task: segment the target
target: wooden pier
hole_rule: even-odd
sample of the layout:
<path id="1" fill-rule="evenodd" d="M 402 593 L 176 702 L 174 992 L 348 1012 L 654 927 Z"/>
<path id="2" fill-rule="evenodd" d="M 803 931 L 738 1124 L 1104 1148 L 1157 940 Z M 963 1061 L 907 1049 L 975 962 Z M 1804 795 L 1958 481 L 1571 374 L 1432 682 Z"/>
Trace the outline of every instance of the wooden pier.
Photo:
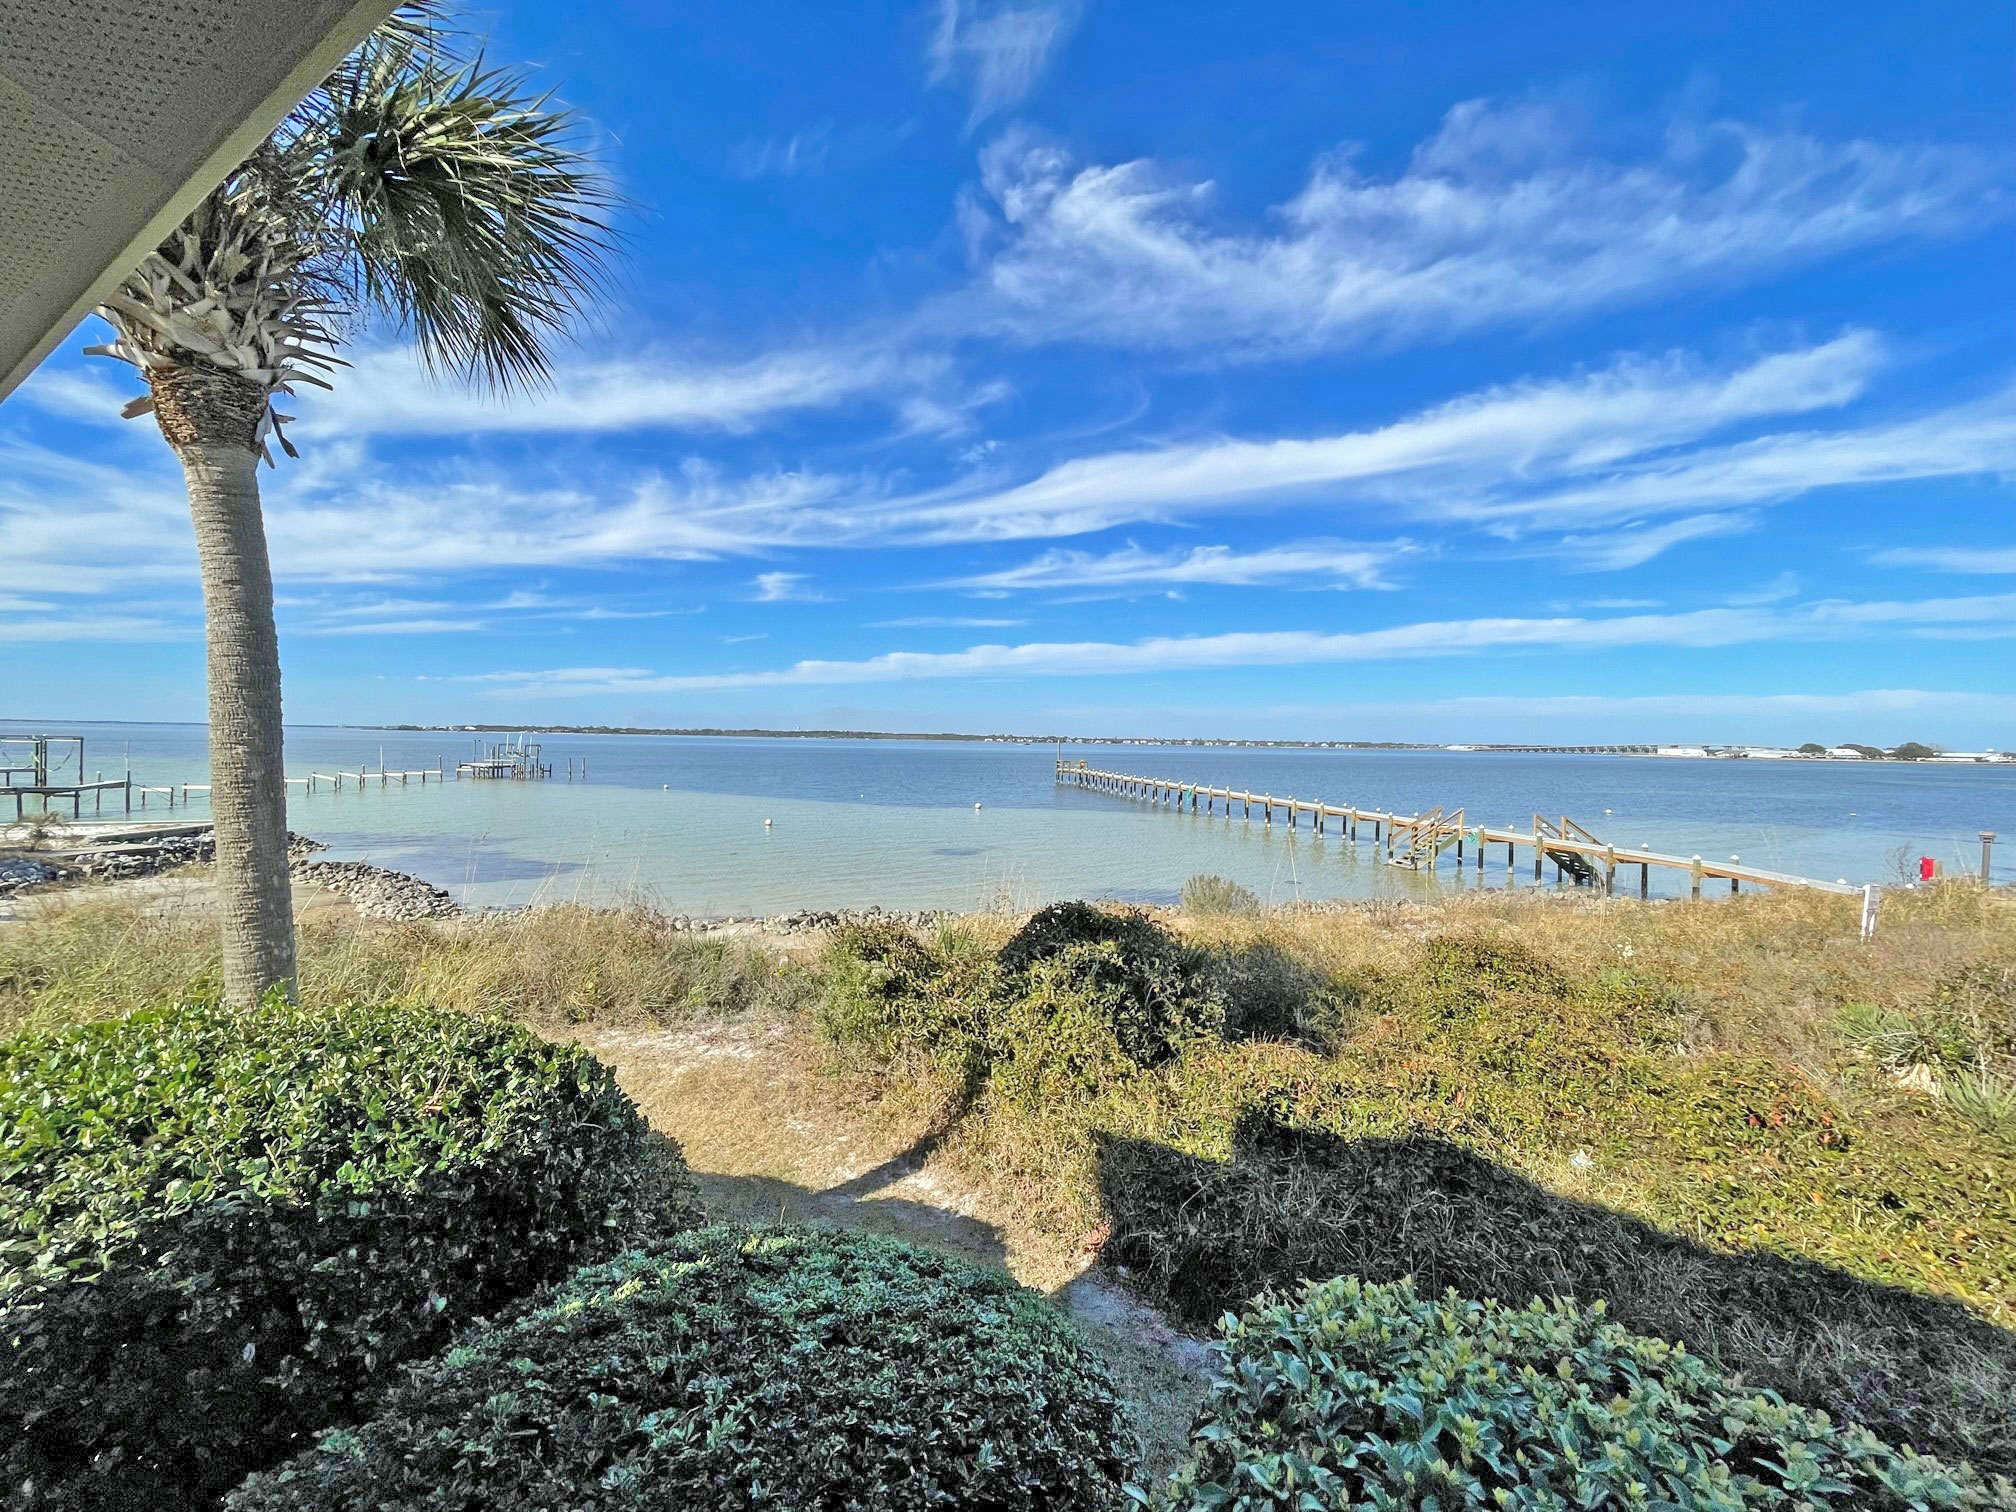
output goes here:
<path id="1" fill-rule="evenodd" d="M 1490 848 L 1503 845 L 1507 878 L 1515 874 L 1519 849 L 1529 852 L 1534 880 L 1542 880 L 1548 863 L 1556 867 L 1556 879 L 1601 887 L 1605 894 L 1616 893 L 1618 871 L 1636 869 L 1639 897 L 1650 897 L 1650 877 L 1654 868 L 1687 873 L 1692 897 L 1701 898 L 1706 883 L 1726 880 L 1733 894 L 1745 883 L 1861 895 L 1861 887 L 1724 862 L 1606 844 L 1573 820 L 1533 815 L 1530 827 L 1499 827 L 1469 823 L 1464 809 L 1407 814 L 1104 771 L 1061 760 L 1056 763 L 1056 782 L 1190 813 L 1275 823 L 1277 815 L 1291 831 L 1304 819 L 1318 836 L 1334 821 L 1338 837 L 1355 844 L 1369 824 L 1371 841 L 1389 864 L 1430 872 L 1452 851 L 1459 873 L 1466 863 L 1474 865 L 1481 880 Z"/>
<path id="2" fill-rule="evenodd" d="M 479 740 L 473 759 L 458 764 L 457 775 L 478 780 L 543 780 L 552 778 L 554 768 L 541 760 L 542 745 L 520 736 L 510 741 L 490 744 L 487 748 Z M 572 764 L 570 759 L 569 776 L 572 781 Z"/>
<path id="3" fill-rule="evenodd" d="M 124 811 L 130 812 L 132 797 L 130 772 L 122 778 L 105 780 L 102 771 L 89 780 L 85 778 L 85 745 L 83 736 L 36 735 L 0 736 L 0 800 L 10 795 L 14 800 L 16 821 L 26 818 L 28 798 L 40 798 L 44 811 L 68 799 L 74 820 L 82 817 L 85 797 L 90 796 L 94 814 L 102 813 L 105 794 L 119 792 Z M 67 775 L 74 765 L 75 781 Z"/>

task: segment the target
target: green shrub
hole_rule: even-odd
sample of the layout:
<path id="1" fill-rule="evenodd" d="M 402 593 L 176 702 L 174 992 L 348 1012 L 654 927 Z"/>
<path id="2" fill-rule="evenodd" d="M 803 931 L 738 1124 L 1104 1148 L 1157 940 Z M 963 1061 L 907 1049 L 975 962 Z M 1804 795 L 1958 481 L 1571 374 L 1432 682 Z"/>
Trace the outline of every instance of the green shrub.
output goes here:
<path id="1" fill-rule="evenodd" d="M 1165 1025 L 1158 1023 L 1133 990 L 1126 960 L 1115 943 L 1072 944 L 1059 954 L 1037 960 L 1019 978 L 1020 992 L 999 1007 L 992 1026 L 992 1073 L 994 1086 L 1004 1096 L 1038 1113 L 1058 1099 L 1077 1101 L 1084 1095 L 1121 1083 L 1141 1070 L 1140 1053 L 1153 1054 L 1168 1044 Z"/>
<path id="2" fill-rule="evenodd" d="M 1190 877 L 1181 888 L 1180 906 L 1185 913 L 1202 916 L 1239 915 L 1257 913 L 1261 907 L 1259 897 L 1243 885 L 1224 877 L 1207 873 Z"/>
<path id="3" fill-rule="evenodd" d="M 0 1380 L 0 1491 L 18 1508 L 165 1508 L 206 1506 L 250 1469 L 289 1453 L 308 1431 L 347 1419 L 367 1389 L 471 1319 L 623 1242 L 640 1206 L 662 1198 L 681 1208 L 683 1161 L 644 1159 L 646 1127 L 607 1069 L 581 1049 L 551 1044 L 519 1027 L 414 1006 L 305 1010 L 274 1000 L 249 1013 L 209 1006 L 154 1010 L 0 1044 L 0 1338 L 9 1362 Z"/>
<path id="4" fill-rule="evenodd" d="M 1280 1508 L 1563 1509 L 1573 1507 L 1662 1508 L 1674 1512 L 1848 1508 L 1873 1512 L 2009 1506 L 2016 1489 L 1883 1443 L 1871 1433 L 1723 1377 L 1678 1346 L 1636 1334 L 1565 1301 L 1513 1309 L 1494 1302 L 1422 1299 L 1407 1281 L 1382 1286 L 1344 1278 L 1305 1286 L 1293 1301 L 1266 1300 L 1221 1324 L 1223 1365 L 1194 1438 L 1194 1458 L 1153 1500 L 1171 1512 Z"/>
<path id="5" fill-rule="evenodd" d="M 1131 1459 L 1123 1409 L 1108 1378 L 1058 1312 L 1001 1274 L 882 1238 L 823 1231 L 705 1229 L 580 1272 L 513 1316 L 469 1332 L 389 1395 L 365 1425 L 329 1433 L 295 1460 L 250 1480 L 227 1501 L 230 1512 L 394 1512 L 479 1507 L 488 1512 L 749 1508 L 1024 1509 L 1064 1512 L 1115 1507 Z"/>
<path id="6" fill-rule="evenodd" d="M 848 1057 L 878 1070 L 911 1056 L 948 1063 L 957 1071 L 981 1057 L 986 1014 L 991 994 L 991 966 L 964 951 L 942 952 L 920 941 L 909 929 L 892 921 L 868 921 L 840 926 L 829 938 L 824 955 L 823 988 L 817 1011 L 821 1034 Z"/>
<path id="7" fill-rule="evenodd" d="M 1027 992 L 1037 966 L 1053 961 L 1051 985 L 1072 984 L 1082 999 L 1107 1006 L 1113 1014 L 1113 1030 L 1122 1053 L 1139 1065 L 1151 1066 L 1170 1059 L 1187 1039 L 1225 1034 L 1231 1016 L 1216 966 L 1209 953 L 1184 944 L 1146 916 L 1135 912 L 1108 912 L 1078 901 L 1047 906 L 1035 914 L 1001 949 L 998 959 L 1007 992 Z"/>

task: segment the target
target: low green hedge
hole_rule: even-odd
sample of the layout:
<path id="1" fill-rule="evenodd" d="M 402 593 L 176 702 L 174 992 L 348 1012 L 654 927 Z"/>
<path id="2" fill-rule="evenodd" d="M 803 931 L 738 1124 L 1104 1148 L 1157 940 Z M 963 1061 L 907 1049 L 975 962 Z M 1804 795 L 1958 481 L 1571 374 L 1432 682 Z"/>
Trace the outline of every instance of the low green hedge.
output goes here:
<path id="1" fill-rule="evenodd" d="M 1344 1278 L 1305 1286 L 1293 1301 L 1266 1301 L 1221 1325 L 1223 1366 L 1194 1436 L 1193 1461 L 1147 1501 L 1166 1512 L 1328 1508 L 1488 1509 L 1655 1508 L 1676 1512 L 1851 1508 L 1871 1512 L 2016 1506 L 2016 1488 L 1884 1443 L 1869 1432 L 1724 1377 L 1676 1345 L 1635 1334 L 1567 1301 L 1514 1309 L 1494 1302 L 1422 1299 L 1408 1281 L 1381 1286 Z"/>
<path id="2" fill-rule="evenodd" d="M 229 1512 L 406 1512 L 452 1508 L 537 1512 L 711 1512 L 715 1509 L 989 1509 L 1064 1512 L 1118 1507 L 1131 1454 L 1124 1412 L 1106 1375 L 1051 1305 L 999 1274 L 883 1238 L 814 1230 L 707 1229 L 583 1270 L 510 1318 L 472 1330 L 388 1395 L 366 1424 L 325 1434 L 315 1448 L 250 1480 L 227 1500 Z"/>
<path id="3" fill-rule="evenodd" d="M 317 1429 L 353 1416 L 361 1395 L 402 1361 L 431 1352 L 458 1326 L 626 1241 L 636 1208 L 684 1171 L 676 1156 L 647 1161 L 645 1124 L 606 1068 L 579 1048 L 555 1046 L 516 1026 L 413 1006 L 361 1006 L 313 1012 L 275 1001 L 248 1013 L 208 1006 L 161 1009 L 0 1044 L 0 1393 L 0 1495 L 17 1508 L 163 1509 L 205 1507 L 252 1468 L 277 1461 Z"/>

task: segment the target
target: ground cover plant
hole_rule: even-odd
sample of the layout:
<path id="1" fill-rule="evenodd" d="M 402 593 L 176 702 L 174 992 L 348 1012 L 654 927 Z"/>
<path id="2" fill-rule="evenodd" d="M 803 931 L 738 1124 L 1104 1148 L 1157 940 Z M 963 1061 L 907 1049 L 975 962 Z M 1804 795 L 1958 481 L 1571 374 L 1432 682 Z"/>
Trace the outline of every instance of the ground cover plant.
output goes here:
<path id="1" fill-rule="evenodd" d="M 351 1418 L 366 1393 L 466 1322 L 624 1242 L 638 1225 L 690 1222 L 692 1195 L 674 1151 L 656 1141 L 600 1062 L 504 1021 L 403 1004 L 296 1007 L 275 998 L 250 1011 L 202 1005 L 156 1009 L 0 1042 L 0 1340 L 9 1364 L 0 1378 L 0 1494 L 20 1509 L 196 1509 L 318 1428 Z"/>
<path id="2" fill-rule="evenodd" d="M 1221 1365 L 1194 1437 L 1193 1459 L 1148 1500 L 1163 1512 L 1254 1512 L 1321 1507 L 1472 1509 L 1661 1508 L 1674 1512 L 1850 1508 L 1870 1512 L 2007 1507 L 2016 1488 L 1885 1443 L 1876 1435 L 1727 1378 L 1681 1348 L 1625 1330 L 1595 1309 L 1560 1301 L 1521 1306 L 1420 1296 L 1409 1281 L 1377 1286 L 1346 1278 L 1307 1285 L 1290 1299 L 1266 1299 L 1221 1324 Z"/>
<path id="3" fill-rule="evenodd" d="M 250 1481 L 226 1502 L 231 1512 L 337 1512 L 481 1506 L 488 1512 L 599 1512 L 756 1507 L 1077 1512 L 1119 1507 L 1132 1456 L 1124 1410 L 1105 1374 L 1056 1309 L 999 1273 L 886 1239 L 822 1230 L 699 1230 L 581 1271 L 511 1317 L 468 1333 L 389 1395 L 367 1423 L 325 1435 L 311 1451 Z"/>
<path id="4" fill-rule="evenodd" d="M 2001 1125 L 1912 1087 L 1841 1028 L 1848 1004 L 1870 1002 L 1914 1022 L 1951 1023 L 1955 992 L 1970 993 L 1963 1019 L 2001 1022 L 1980 988 L 2016 950 L 2016 910 L 1976 889 L 1892 901 L 1880 945 L 1864 946 L 1835 900 L 1772 898 L 1700 909 L 1494 901 L 1433 909 L 1320 911 L 1199 920 L 1180 943 L 1225 1009 L 1226 1032 L 1188 1034 L 1154 1060 L 1125 1054 L 1109 1027 L 1122 1009 L 1094 971 L 1074 979 L 1000 969 L 987 1003 L 960 1002 L 950 1012 L 981 1045 L 984 1069 L 942 1147 L 998 1186 L 1026 1223 L 1097 1244 L 1156 1300 L 1200 1327 L 1264 1289 L 1347 1273 L 1517 1299 L 1557 1295 L 1604 1301 L 1627 1327 L 1682 1340 L 1712 1363 L 1923 1449 L 2016 1471 L 2016 1335 L 2015 1148 Z M 1256 1017 L 1240 966 L 1258 957 L 1271 1008 Z M 888 1053 L 881 1077 L 929 1077 L 931 1064 Z M 1316 1001 L 1307 1012 L 1282 1008 L 1303 992 Z"/>

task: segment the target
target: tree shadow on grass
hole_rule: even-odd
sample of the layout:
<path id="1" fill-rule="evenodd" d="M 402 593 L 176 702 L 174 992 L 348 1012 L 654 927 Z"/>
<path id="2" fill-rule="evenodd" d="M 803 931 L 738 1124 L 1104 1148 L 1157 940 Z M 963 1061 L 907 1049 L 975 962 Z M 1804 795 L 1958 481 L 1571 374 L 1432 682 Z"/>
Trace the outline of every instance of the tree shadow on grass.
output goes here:
<path id="1" fill-rule="evenodd" d="M 2016 1336 L 1989 1323 L 1965 1305 L 1764 1251 L 1725 1252 L 1688 1241 L 1622 1212 L 1559 1196 L 1469 1150 L 1432 1138 L 1352 1140 L 1288 1125 L 1263 1111 L 1241 1120 L 1229 1163 L 1199 1159 L 1150 1141 L 1101 1136 L 1098 1178 L 1112 1233 L 1104 1257 L 1125 1265 L 1182 1320 L 1204 1325 L 1264 1290 L 1347 1273 L 1383 1282 L 1412 1274 L 1421 1290 L 1522 1302 L 1537 1295 L 1605 1300 L 1613 1317 L 1635 1331 L 1671 1338 L 1755 1383 L 1865 1423 L 1888 1439 L 2006 1473 L 2016 1472 Z"/>

